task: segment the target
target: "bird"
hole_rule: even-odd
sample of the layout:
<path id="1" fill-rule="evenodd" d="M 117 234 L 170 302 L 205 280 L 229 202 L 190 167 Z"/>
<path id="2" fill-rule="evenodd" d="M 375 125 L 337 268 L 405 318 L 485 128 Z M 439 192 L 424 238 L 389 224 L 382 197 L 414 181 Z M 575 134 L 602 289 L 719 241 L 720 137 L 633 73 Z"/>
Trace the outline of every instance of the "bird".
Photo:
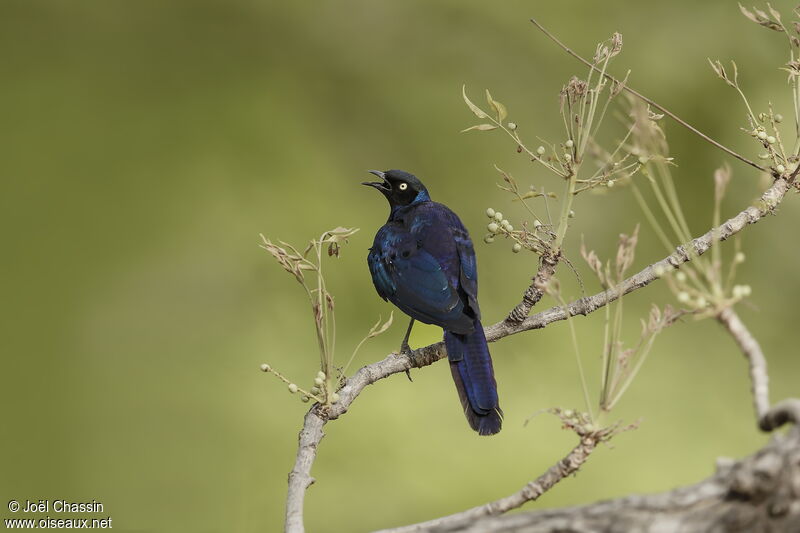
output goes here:
<path id="1" fill-rule="evenodd" d="M 426 187 L 416 176 L 402 170 L 368 171 L 381 180 L 361 183 L 376 189 L 388 200 L 390 208 L 388 220 L 377 232 L 367 257 L 367 261 L 375 289 L 380 297 L 392 303 L 411 318 L 399 352 L 410 354 L 408 339 L 415 321 L 441 326 L 451 371 L 463 409 L 470 427 L 480 435 L 493 435 L 501 430 L 503 415 L 499 405 L 496 381 L 491 358 L 481 321 L 478 299 L 477 265 L 473 245 L 468 232 L 457 215 L 445 205 L 432 201 Z"/>

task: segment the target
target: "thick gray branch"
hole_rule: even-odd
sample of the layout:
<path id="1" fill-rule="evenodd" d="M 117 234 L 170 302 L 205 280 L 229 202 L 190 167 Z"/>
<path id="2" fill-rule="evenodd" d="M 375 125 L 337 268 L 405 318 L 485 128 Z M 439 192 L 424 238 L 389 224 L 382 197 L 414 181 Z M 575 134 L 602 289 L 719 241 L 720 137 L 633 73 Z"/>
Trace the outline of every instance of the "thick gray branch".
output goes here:
<path id="1" fill-rule="evenodd" d="M 668 532 L 694 533 L 719 532 L 752 532 L 795 533 L 800 531 L 800 428 L 796 425 L 788 434 L 775 436 L 770 443 L 753 455 L 737 462 L 728 459 L 718 461 L 718 471 L 711 477 L 697 484 L 654 495 L 637 495 L 585 506 L 521 513 L 485 518 L 469 524 L 460 524 L 455 527 L 432 529 L 427 531 L 476 533 L 481 532 L 549 533 L 564 532 L 576 533 L 617 532 L 655 533 Z"/>
<path id="2" fill-rule="evenodd" d="M 324 436 L 323 427 L 326 421 L 317 414 L 318 408 L 314 407 L 305 415 L 303 428 L 300 433 L 298 451 L 294 467 L 289 475 L 285 527 L 286 531 L 304 531 L 303 512 L 305 490 L 316 480 L 310 475 L 311 467 L 315 459 L 318 445 Z"/>
<path id="3" fill-rule="evenodd" d="M 716 240 L 725 240 L 740 231 L 749 224 L 755 223 L 774 210 L 781 202 L 790 186 L 786 179 L 777 179 L 762 195 L 756 205 L 747 208 L 734 217 L 683 246 L 679 246 L 674 253 L 662 260 L 647 267 L 617 286 L 593 296 L 581 299 L 564 306 L 554 307 L 529 317 L 519 323 L 500 322 L 485 329 L 487 340 L 492 342 L 513 334 L 544 327 L 553 322 L 564 320 L 569 316 L 586 315 L 631 292 L 647 285 L 658 278 L 657 270 L 675 268 L 708 250 Z M 340 400 L 326 412 L 317 406 L 313 407 L 306 416 L 303 429 L 300 433 L 300 440 L 297 459 L 289 479 L 289 491 L 287 499 L 286 532 L 304 532 L 302 517 L 303 493 L 313 481 L 310 471 L 316 452 L 316 447 L 323 436 L 322 427 L 327 420 L 336 419 L 347 411 L 351 403 L 365 387 L 379 380 L 414 367 L 420 368 L 431 364 L 446 356 L 443 343 L 439 342 L 414 350 L 410 357 L 393 353 L 382 360 L 363 367 L 347 380 L 339 392 Z M 784 413 L 777 416 L 791 416 Z"/>

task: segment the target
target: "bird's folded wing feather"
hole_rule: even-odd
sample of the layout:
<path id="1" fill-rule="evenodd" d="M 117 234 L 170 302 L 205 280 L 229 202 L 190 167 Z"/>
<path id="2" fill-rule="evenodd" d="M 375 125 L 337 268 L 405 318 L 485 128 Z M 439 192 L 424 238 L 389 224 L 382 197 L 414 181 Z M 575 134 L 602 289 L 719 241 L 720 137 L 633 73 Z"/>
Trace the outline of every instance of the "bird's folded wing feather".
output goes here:
<path id="1" fill-rule="evenodd" d="M 380 296 L 391 301 L 407 314 L 424 322 L 447 327 L 453 326 L 459 330 L 472 327 L 464 322 L 463 304 L 456 289 L 451 284 L 441 265 L 433 255 L 423 248 L 413 234 L 400 227 L 384 227 L 379 233 L 368 257 L 368 263 L 376 289 Z"/>

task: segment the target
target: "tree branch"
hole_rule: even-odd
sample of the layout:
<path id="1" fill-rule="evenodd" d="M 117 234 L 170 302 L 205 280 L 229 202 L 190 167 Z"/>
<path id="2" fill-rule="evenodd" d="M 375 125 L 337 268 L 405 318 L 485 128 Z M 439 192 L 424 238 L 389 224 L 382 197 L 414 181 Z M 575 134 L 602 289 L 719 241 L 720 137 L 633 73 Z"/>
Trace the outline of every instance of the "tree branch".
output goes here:
<path id="1" fill-rule="evenodd" d="M 759 344 L 732 308 L 726 308 L 717 315 L 717 319 L 724 326 L 734 339 L 747 359 L 748 360 L 752 394 L 759 427 L 762 431 L 769 432 L 774 430 L 787 423 L 800 424 L 800 399 L 787 399 L 770 408 L 767 365 L 766 359 Z"/>
<path id="2" fill-rule="evenodd" d="M 550 280 L 555 273 L 556 267 L 559 261 L 559 255 L 554 256 L 550 255 L 543 255 L 538 270 L 532 281 L 531 285 L 526 289 L 522 300 L 509 314 L 504 321 L 511 325 L 518 324 L 528 317 L 531 310 L 542 297 Z"/>
<path id="3" fill-rule="evenodd" d="M 766 359 L 759 344 L 732 308 L 726 308 L 717 315 L 718 321 L 724 326 L 734 339 L 747 359 L 749 364 L 752 393 L 757 419 L 761 420 L 768 411 L 770 406 L 769 397 L 767 364 Z"/>
<path id="4" fill-rule="evenodd" d="M 529 317 L 516 325 L 503 321 L 484 329 L 488 341 L 492 342 L 520 332 L 542 328 L 553 322 L 564 320 L 569 316 L 586 315 L 612 302 L 621 296 L 643 287 L 657 279 L 656 269 L 676 268 L 696 256 L 705 253 L 718 239 L 723 241 L 771 213 L 781 202 L 790 186 L 790 182 L 779 177 L 761 196 L 756 205 L 747 208 L 717 228 L 713 228 L 687 245 L 679 246 L 673 254 L 651 265 L 608 290 L 573 302 L 565 306 L 554 307 Z M 322 427 L 329 420 L 335 419 L 347 412 L 350 405 L 365 387 L 393 374 L 427 366 L 446 356 L 443 343 L 439 342 L 417 349 L 409 356 L 392 353 L 382 360 L 363 367 L 352 376 L 339 391 L 339 401 L 326 410 L 316 404 L 306 416 L 299 438 L 299 447 L 295 466 L 289 477 L 289 489 L 287 498 L 286 531 L 295 532 L 304 532 L 302 513 L 304 492 L 313 481 L 310 472 L 316 453 L 316 449 L 323 436 Z M 793 406 L 775 415 L 776 420 L 797 415 L 800 411 Z"/>
<path id="5" fill-rule="evenodd" d="M 462 528 L 483 517 L 500 515 L 521 506 L 526 502 L 533 501 L 550 489 L 561 480 L 577 472 L 595 449 L 598 443 L 608 438 L 611 434 L 611 430 L 606 429 L 597 432 L 580 435 L 581 441 L 572 451 L 535 480 L 528 483 L 517 492 L 504 498 L 451 515 L 412 525 L 397 528 L 382 530 L 378 533 L 405 533 Z"/>
<path id="6" fill-rule="evenodd" d="M 738 462 L 719 459 L 717 473 L 702 482 L 661 494 L 631 496 L 584 506 L 513 514 L 486 518 L 467 524 L 459 524 L 455 527 L 428 529 L 422 531 L 477 533 L 494 532 L 556 533 L 568 531 L 572 533 L 594 533 L 600 531 L 634 531 L 642 533 L 677 531 L 684 533 L 703 533 L 711 531 L 764 532 L 800 532 L 800 427 L 796 426 L 786 435 L 776 435 L 772 441 L 756 453 Z"/>

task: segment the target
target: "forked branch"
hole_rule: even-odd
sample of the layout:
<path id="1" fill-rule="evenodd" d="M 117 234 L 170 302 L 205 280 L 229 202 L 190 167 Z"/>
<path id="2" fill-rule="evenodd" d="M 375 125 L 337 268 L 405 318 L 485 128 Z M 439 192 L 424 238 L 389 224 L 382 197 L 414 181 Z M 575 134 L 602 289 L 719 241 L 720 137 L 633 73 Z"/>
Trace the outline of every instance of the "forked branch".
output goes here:
<path id="1" fill-rule="evenodd" d="M 771 213 L 780 204 L 791 185 L 789 181 L 779 178 L 762 194 L 759 201 L 705 234 L 678 248 L 671 255 L 649 266 L 606 291 L 573 302 L 565 306 L 556 306 L 531 316 L 516 324 L 504 320 L 485 329 L 487 339 L 491 342 L 520 332 L 542 328 L 553 322 L 564 320 L 570 316 L 587 315 L 624 295 L 643 287 L 658 278 L 657 272 L 675 268 L 710 249 L 715 242 L 725 240 Z M 415 368 L 427 366 L 446 356 L 443 343 L 439 342 L 417 349 L 409 356 L 392 353 L 382 360 L 363 367 L 352 376 L 339 391 L 339 402 L 328 407 L 314 406 L 307 413 L 299 438 L 299 446 L 295 465 L 289 477 L 289 490 L 287 499 L 286 530 L 293 532 L 303 531 L 303 506 L 305 490 L 314 482 L 310 473 L 319 443 L 324 435 L 323 426 L 329 420 L 335 419 L 346 413 L 350 405 L 365 387 L 391 375 Z M 775 412 L 770 420 L 777 422 L 797 419 L 800 412 L 800 406 L 794 404 L 780 405 L 782 409 Z M 583 443 L 564 459 L 576 458 L 572 454 L 581 454 L 587 451 Z M 556 465 L 543 476 L 567 471 Z M 552 486 L 559 479 L 553 479 L 548 486 Z"/>

